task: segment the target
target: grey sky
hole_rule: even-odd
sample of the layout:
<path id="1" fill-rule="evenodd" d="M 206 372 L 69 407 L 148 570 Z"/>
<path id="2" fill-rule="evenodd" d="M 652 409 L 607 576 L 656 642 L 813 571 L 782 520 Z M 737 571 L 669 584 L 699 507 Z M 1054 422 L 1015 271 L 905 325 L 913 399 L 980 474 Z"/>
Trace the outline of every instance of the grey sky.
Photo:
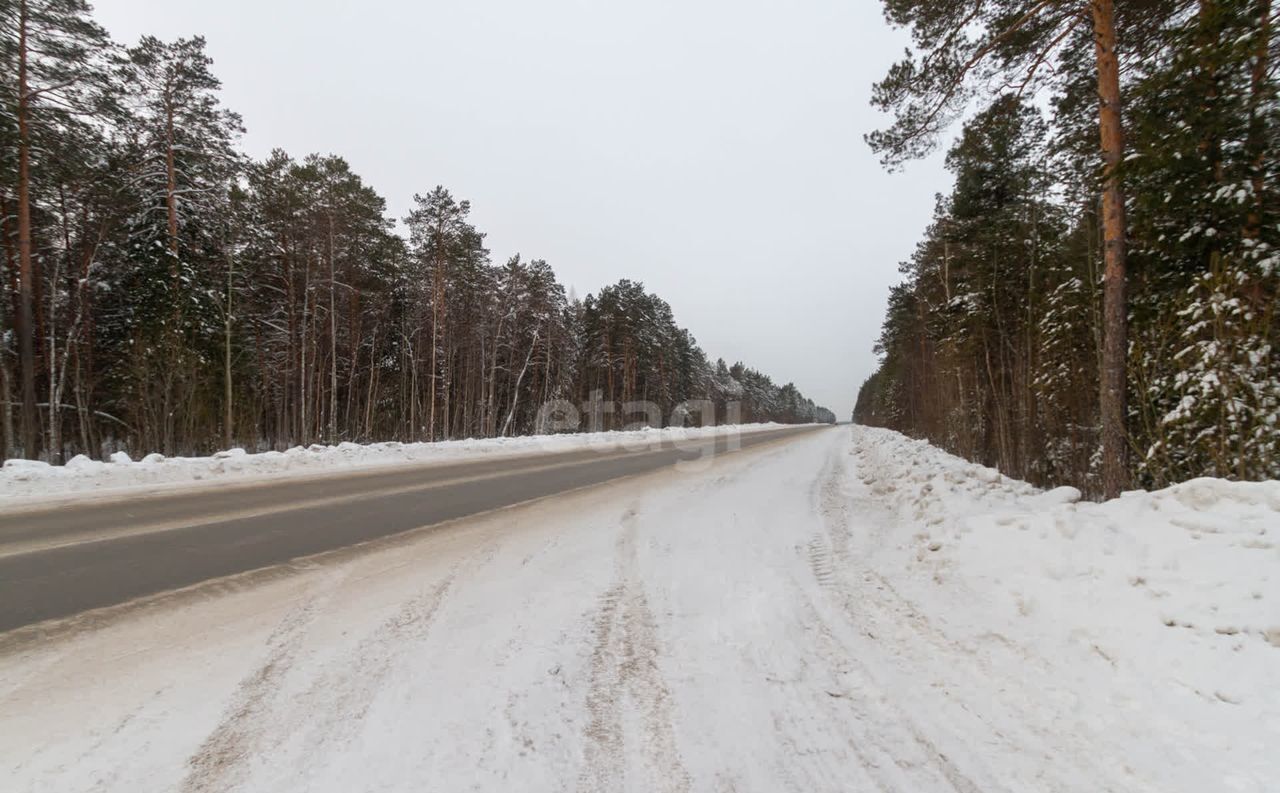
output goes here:
<path id="1" fill-rule="evenodd" d="M 911 251 L 946 180 L 937 156 L 900 174 L 884 174 L 860 137 L 881 122 L 868 105 L 869 88 L 907 43 L 905 35 L 886 27 L 877 0 L 648 0 L 641 2 L 566 0 L 364 0 L 98 0 L 95 16 L 118 41 L 130 43 L 145 32 L 165 38 L 204 34 L 228 104 L 246 119 L 245 149 L 257 158 L 278 146 L 299 157 L 311 152 L 340 154 L 385 198 L 396 218 L 405 215 L 413 194 L 441 184 L 468 200 L 496 262 L 514 253 L 545 259 L 580 296 L 623 277 L 639 280 L 671 303 L 678 322 L 691 330 L 709 356 L 745 361 L 848 417 L 860 382 L 874 369 L 873 344 L 896 267 Z"/>

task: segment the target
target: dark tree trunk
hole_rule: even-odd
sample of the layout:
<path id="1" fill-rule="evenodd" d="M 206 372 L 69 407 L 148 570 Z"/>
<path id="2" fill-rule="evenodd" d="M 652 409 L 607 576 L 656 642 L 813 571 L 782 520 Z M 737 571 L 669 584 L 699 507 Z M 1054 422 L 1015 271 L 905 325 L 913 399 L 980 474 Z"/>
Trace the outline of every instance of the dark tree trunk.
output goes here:
<path id="1" fill-rule="evenodd" d="M 1258 17 L 1259 23 L 1251 77 L 1251 87 L 1249 99 L 1249 122 L 1247 144 L 1250 156 L 1251 181 L 1253 200 L 1246 220 L 1245 237 L 1254 240 L 1261 234 L 1266 187 L 1265 179 L 1266 125 L 1262 110 L 1266 105 L 1266 94 L 1271 88 L 1268 78 L 1271 4 L 1270 0 L 1260 0 L 1258 7 Z"/>
<path id="2" fill-rule="evenodd" d="M 1123 156 L 1124 138 L 1121 120 L 1121 98 L 1113 0 L 1092 0 L 1091 6 L 1094 30 L 1100 115 L 1100 141 L 1104 164 L 1104 180 L 1102 196 L 1104 238 L 1104 280 L 1103 311 L 1104 333 L 1100 397 L 1103 466 L 1102 471 L 1102 488 L 1104 497 L 1114 498 L 1129 485 L 1126 415 L 1127 328 L 1126 285 L 1126 229 L 1124 197 L 1118 171 Z"/>
<path id="3" fill-rule="evenodd" d="M 29 88 L 28 83 L 27 2 L 22 0 L 19 5 L 19 35 L 18 114 L 19 150 L 17 198 L 18 212 L 19 303 L 17 317 L 17 327 L 20 361 L 22 397 L 22 454 L 28 458 L 35 458 L 38 452 L 38 422 L 35 379 L 33 324 L 33 278 L 30 191 Z"/>

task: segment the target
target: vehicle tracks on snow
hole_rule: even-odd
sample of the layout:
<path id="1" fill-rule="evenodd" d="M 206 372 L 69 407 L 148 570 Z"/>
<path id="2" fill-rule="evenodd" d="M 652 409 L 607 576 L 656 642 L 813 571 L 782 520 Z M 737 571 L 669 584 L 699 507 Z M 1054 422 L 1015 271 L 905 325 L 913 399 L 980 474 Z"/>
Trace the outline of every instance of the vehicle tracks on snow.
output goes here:
<path id="1" fill-rule="evenodd" d="M 578 777 L 577 789 L 582 793 L 616 789 L 627 773 L 625 746 L 627 737 L 637 738 L 654 783 L 649 789 L 675 793 L 691 790 L 691 779 L 682 762 L 673 731 L 672 695 L 659 668 L 660 649 L 656 622 L 637 571 L 637 536 L 636 505 L 632 505 L 623 515 L 615 550 L 615 582 L 601 597 L 592 621 L 593 646 L 589 663 L 589 685 L 586 697 L 588 721 L 584 731 L 584 765 Z M 628 698 L 640 716 L 642 735 L 627 736 L 623 718 L 623 704 Z"/>
<path id="2" fill-rule="evenodd" d="M 329 580 L 321 585 L 326 595 L 310 597 L 285 615 L 267 640 L 267 655 L 261 664 L 240 683 L 222 719 L 188 761 L 188 774 L 183 784 L 182 793 L 203 793 L 233 789 L 250 776 L 249 760 L 269 756 L 287 740 L 301 739 L 304 757 L 324 756 L 324 750 L 343 751 L 349 738 L 355 736 L 382 686 L 401 658 L 427 640 L 437 615 L 460 579 L 493 558 L 499 542 L 492 538 L 453 565 L 444 577 L 411 596 L 351 648 L 325 661 L 308 686 L 294 697 L 286 694 L 288 676 L 306 654 L 307 634 L 323 613 L 325 603 L 333 599 L 342 582 Z"/>
<path id="3" fill-rule="evenodd" d="M 324 597 L 314 595 L 291 609 L 278 624 L 266 641 L 267 653 L 261 664 L 240 683 L 223 718 L 188 762 L 188 774 L 182 785 L 182 793 L 203 793 L 226 790 L 240 782 L 246 772 L 243 762 L 259 750 L 264 717 L 272 707 L 281 684 L 295 660 L 301 639 L 316 616 Z"/>
<path id="4" fill-rule="evenodd" d="M 843 486 L 847 471 L 841 455 L 832 450 L 810 492 L 814 507 L 822 521 L 823 530 L 812 536 L 808 544 L 808 564 L 823 596 L 815 599 L 801 586 L 799 596 L 828 662 L 833 681 L 828 693 L 833 711 L 853 712 L 854 723 L 877 731 L 850 738 L 848 745 L 878 790 L 911 792 L 922 776 L 933 777 L 959 793 L 981 793 L 982 789 L 953 763 L 922 730 L 913 717 L 878 684 L 869 668 L 859 659 L 860 651 L 841 636 L 835 625 L 822 615 L 830 611 L 859 636 L 876 641 L 851 605 L 860 599 L 850 589 L 843 571 L 854 568 L 851 501 Z M 908 787 L 901 786 L 882 766 L 881 756 L 890 761 L 907 780 Z"/>
<path id="5" fill-rule="evenodd" d="M 459 573 L 456 568 L 443 579 L 408 600 L 368 635 L 348 654 L 327 663 L 301 698 L 309 715 L 306 723 L 297 725 L 303 733 L 304 756 L 324 756 L 324 750 L 343 751 L 358 732 L 384 682 L 392 672 L 398 658 L 428 639 L 435 617 L 453 589 Z"/>

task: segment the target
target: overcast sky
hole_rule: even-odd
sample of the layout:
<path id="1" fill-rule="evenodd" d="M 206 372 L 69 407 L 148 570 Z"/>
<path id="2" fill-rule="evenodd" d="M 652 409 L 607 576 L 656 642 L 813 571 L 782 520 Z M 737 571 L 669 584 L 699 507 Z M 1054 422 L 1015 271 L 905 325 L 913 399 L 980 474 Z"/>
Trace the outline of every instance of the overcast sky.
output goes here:
<path id="1" fill-rule="evenodd" d="M 339 154 L 386 199 L 395 218 L 405 216 L 413 194 L 442 184 L 469 201 L 496 263 L 515 253 L 547 260 L 579 297 L 624 277 L 638 280 L 665 299 L 712 359 L 742 360 L 848 417 L 860 383 L 876 367 L 872 350 L 888 290 L 927 222 L 935 194 L 948 184 L 938 157 L 887 175 L 861 138 L 882 121 L 868 104 L 869 88 L 907 44 L 904 33 L 887 28 L 876 0 L 452 0 L 98 0 L 95 17 L 123 44 L 149 33 L 164 38 L 204 34 L 227 105 L 244 116 L 246 152 L 259 158 L 277 146 L 300 158 L 310 152 Z"/>

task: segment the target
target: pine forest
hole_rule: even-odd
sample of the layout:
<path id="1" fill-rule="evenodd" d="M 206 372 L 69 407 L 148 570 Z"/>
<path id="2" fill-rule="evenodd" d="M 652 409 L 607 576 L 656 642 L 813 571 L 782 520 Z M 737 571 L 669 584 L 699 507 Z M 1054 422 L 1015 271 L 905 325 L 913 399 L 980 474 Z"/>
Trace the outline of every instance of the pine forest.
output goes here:
<path id="1" fill-rule="evenodd" d="M 709 360 L 666 302 L 627 279 L 579 300 L 567 293 L 547 261 L 515 255 L 495 262 L 470 217 L 470 203 L 442 187 L 425 186 L 406 218 L 388 218 L 385 202 L 339 155 L 274 153 L 256 162 L 237 150 L 243 120 L 219 101 L 220 85 L 201 37 L 162 41 L 148 36 L 130 47 L 111 42 L 83 0 L 0 0 L 0 329 L 0 439 L 4 456 L 62 462 L 81 452 L 97 459 L 119 449 L 189 455 L 237 445 L 254 451 L 344 441 L 414 441 L 526 434 L 542 430 L 539 407 L 550 402 L 618 404 L 598 428 L 690 421 L 834 421 L 834 417 L 789 385 L 745 366 Z M 717 416 L 680 412 L 690 400 L 713 400 Z M 621 412 L 629 401 L 657 406 L 635 416 Z"/>
<path id="2" fill-rule="evenodd" d="M 860 422 L 897 429 L 1014 476 L 1042 484 L 1071 484 L 1108 497 L 1135 486 L 1154 488 L 1200 476 L 1251 479 L 1280 478 L 1280 314 L 1280 210 L 1277 200 L 1280 107 L 1277 103 L 1275 11 L 1270 0 L 967 2 L 955 0 L 884 0 L 887 19 L 911 32 L 914 48 L 873 88 L 874 103 L 892 115 L 891 125 L 866 137 L 890 168 L 930 153 L 952 121 L 967 118 L 945 154 L 954 187 L 937 198 L 933 218 L 892 292 L 878 347 L 883 364 L 860 390 L 855 414 Z"/>

